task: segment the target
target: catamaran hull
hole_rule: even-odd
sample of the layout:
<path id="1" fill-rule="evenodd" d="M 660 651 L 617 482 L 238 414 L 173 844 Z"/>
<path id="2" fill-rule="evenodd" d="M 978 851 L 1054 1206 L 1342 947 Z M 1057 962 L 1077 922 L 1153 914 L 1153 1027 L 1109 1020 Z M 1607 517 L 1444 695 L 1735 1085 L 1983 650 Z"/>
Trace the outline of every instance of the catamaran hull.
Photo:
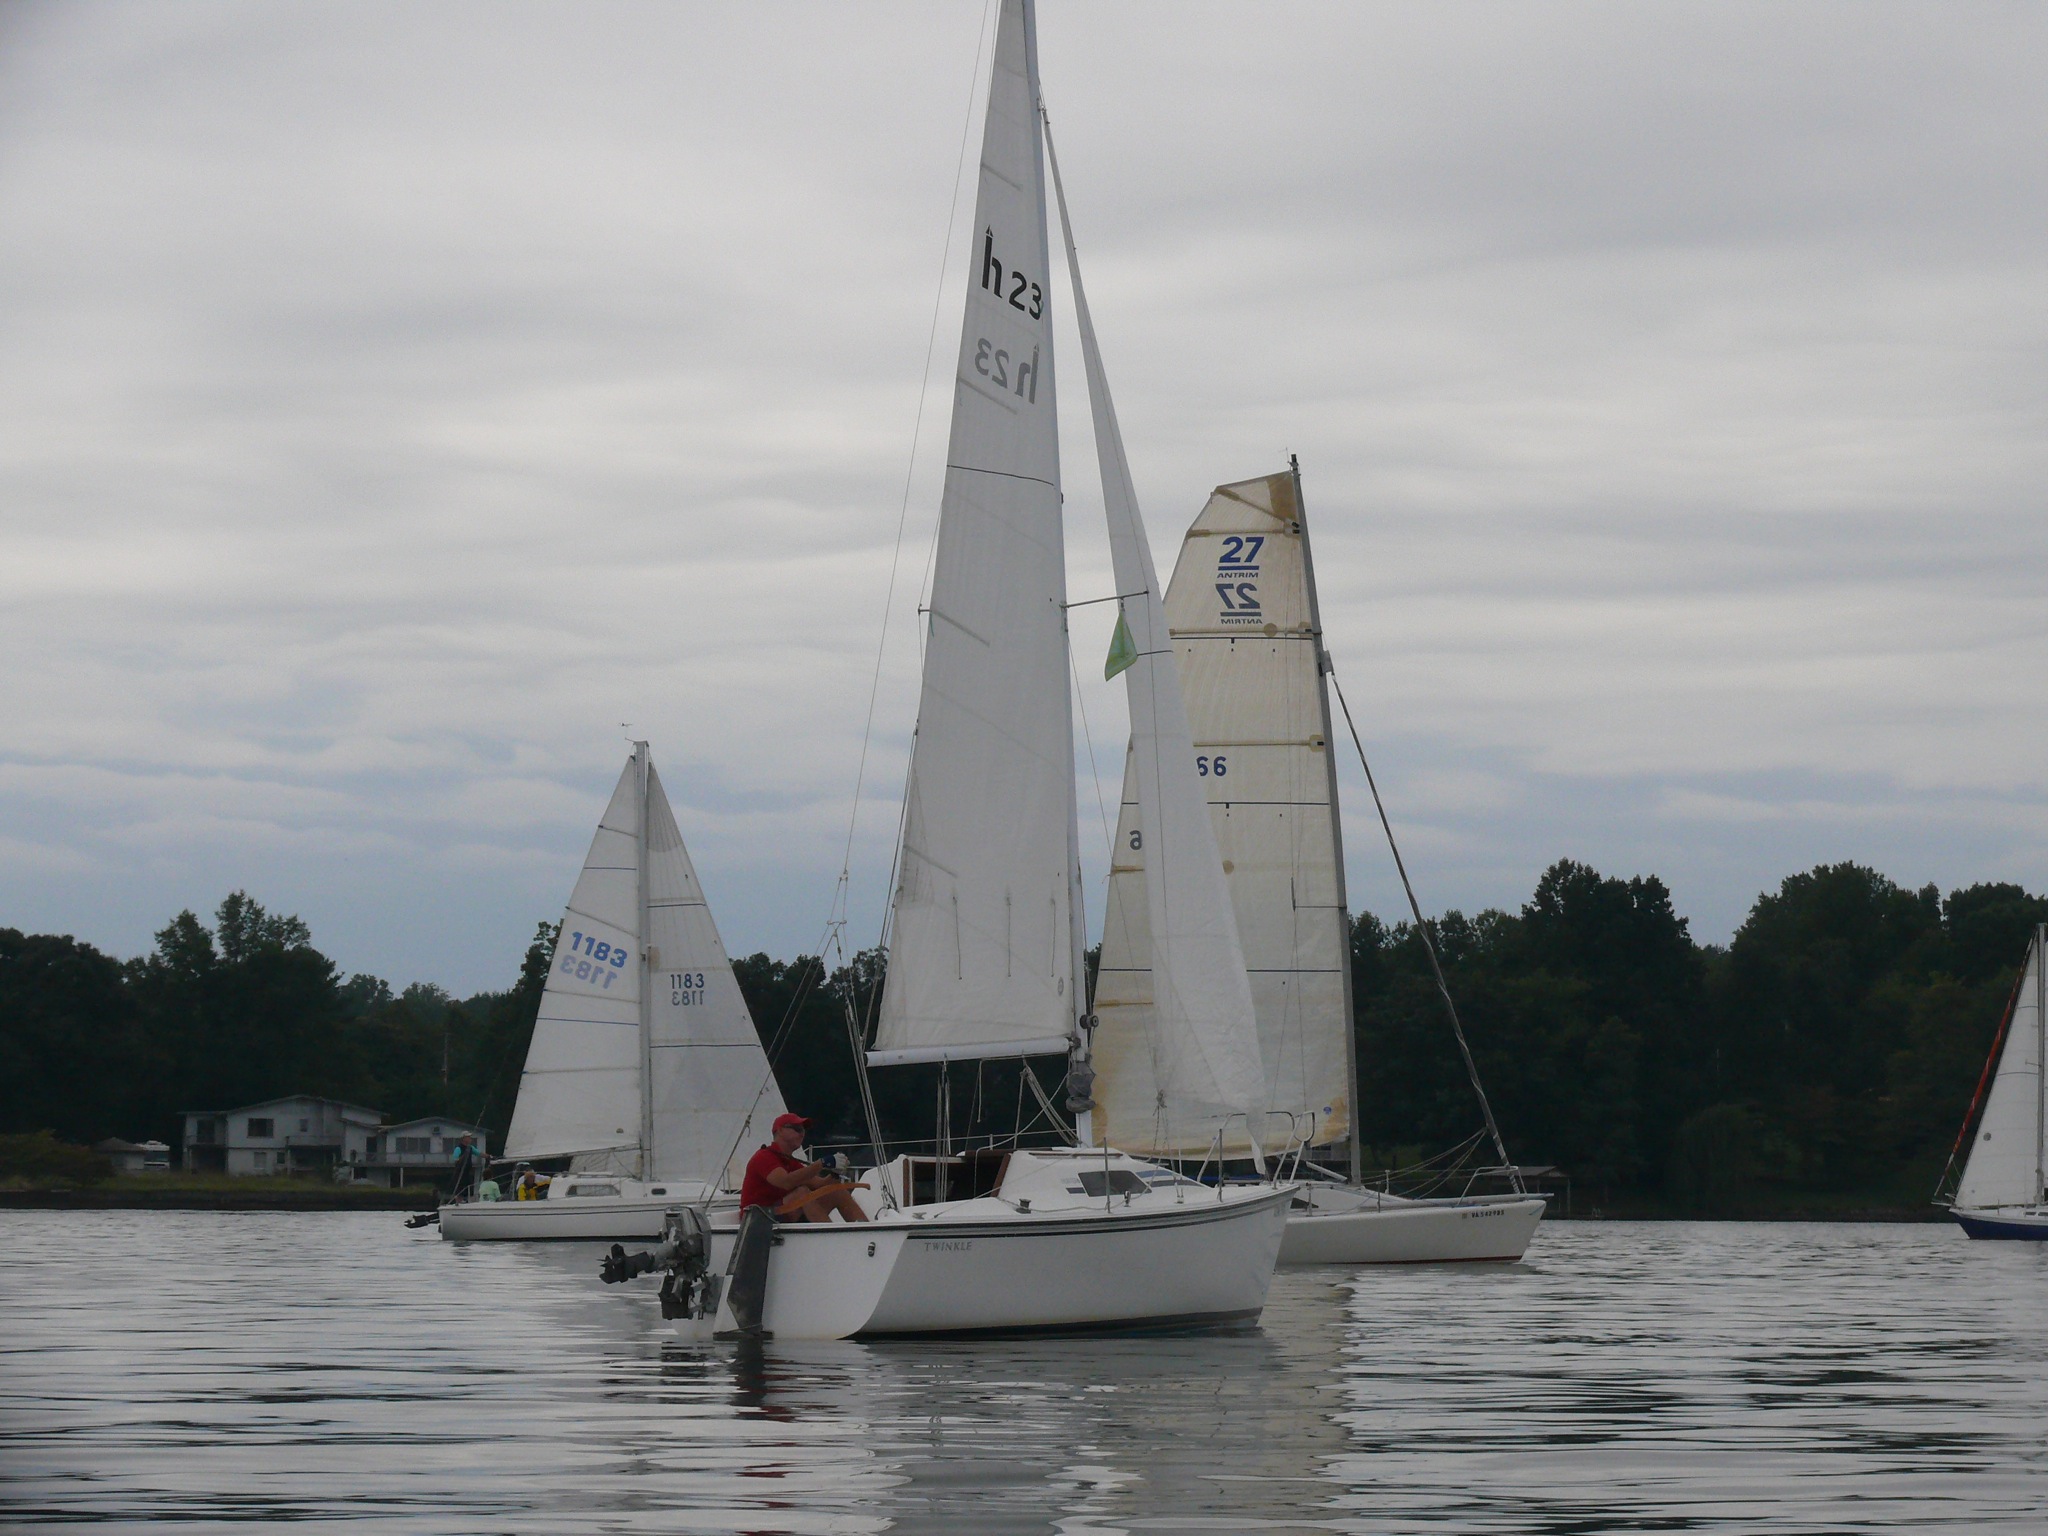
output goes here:
<path id="1" fill-rule="evenodd" d="M 1971 1239 L 1987 1239 L 2048 1241 L 2048 1212 L 2029 1210 L 2002 1211 L 1994 1210 L 1966 1211 L 1952 1208 L 1951 1214 Z"/>
<path id="2" fill-rule="evenodd" d="M 1265 1196 L 1221 1205 L 1198 1200 L 1143 1214 L 1107 1213 L 978 1222 L 959 1221 L 798 1224 L 778 1228 L 768 1270 L 761 1325 L 772 1336 L 785 1339 L 1161 1330 L 1253 1323 L 1263 1308 L 1280 1247 L 1291 1191 L 1283 1188 Z M 714 1265 L 722 1268 L 732 1248 L 729 1233 L 714 1233 Z M 719 1318 L 721 1329 L 733 1326 L 729 1311 Z"/>
<path id="3" fill-rule="evenodd" d="M 1389 1264 L 1519 1260 L 1523 1257 L 1544 1212 L 1545 1202 L 1538 1197 L 1454 1203 L 1408 1203 L 1356 1210 L 1292 1214 L 1287 1222 L 1279 1262 L 1288 1265 L 1329 1264 Z"/>

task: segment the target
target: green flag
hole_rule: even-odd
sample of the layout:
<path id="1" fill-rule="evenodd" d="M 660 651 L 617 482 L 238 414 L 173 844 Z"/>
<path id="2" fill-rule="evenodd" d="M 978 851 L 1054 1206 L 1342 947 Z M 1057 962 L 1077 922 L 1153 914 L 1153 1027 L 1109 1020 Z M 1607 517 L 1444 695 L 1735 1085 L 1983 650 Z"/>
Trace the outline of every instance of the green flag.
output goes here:
<path id="1" fill-rule="evenodd" d="M 1114 678 L 1135 663 L 1139 654 L 1123 615 L 1120 611 L 1105 664 L 1104 675 L 1106 681 Z"/>

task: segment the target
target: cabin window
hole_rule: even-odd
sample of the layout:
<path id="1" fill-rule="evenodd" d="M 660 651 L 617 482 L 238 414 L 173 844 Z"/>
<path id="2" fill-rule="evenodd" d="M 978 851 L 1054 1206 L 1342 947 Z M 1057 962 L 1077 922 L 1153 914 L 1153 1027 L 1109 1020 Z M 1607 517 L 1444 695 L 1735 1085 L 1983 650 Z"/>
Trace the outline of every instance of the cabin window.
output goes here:
<path id="1" fill-rule="evenodd" d="M 1078 1176 L 1085 1192 L 1090 1198 L 1102 1198 L 1106 1195 L 1136 1195 L 1148 1192 L 1149 1187 L 1139 1174 L 1123 1169 L 1081 1171 Z"/>
<path id="2" fill-rule="evenodd" d="M 247 1135 L 252 1138 L 271 1138 L 275 1136 L 274 1120 L 269 1118 L 250 1118 L 247 1122 Z"/>
<path id="3" fill-rule="evenodd" d="M 587 1183 L 580 1183 L 569 1188 L 566 1193 L 569 1197 L 590 1196 L 618 1196 L 620 1192 L 619 1186 L 615 1184 Z"/>
<path id="4" fill-rule="evenodd" d="M 654 1196 L 665 1196 L 667 1190 L 663 1187 L 657 1187 L 650 1190 L 650 1194 Z"/>

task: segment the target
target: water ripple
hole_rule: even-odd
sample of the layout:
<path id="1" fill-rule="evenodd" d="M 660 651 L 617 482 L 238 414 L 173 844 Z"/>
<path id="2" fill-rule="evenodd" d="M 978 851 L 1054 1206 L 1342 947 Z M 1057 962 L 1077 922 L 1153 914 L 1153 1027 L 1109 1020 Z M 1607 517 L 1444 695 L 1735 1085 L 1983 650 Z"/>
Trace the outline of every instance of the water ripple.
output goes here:
<path id="1" fill-rule="evenodd" d="M 1221 1532 L 2030 1531 L 2048 1528 L 2048 1442 L 2038 1428 L 2048 1374 L 2048 1245 L 1970 1244 L 1949 1227 L 1551 1223 L 1518 1267 L 1282 1272 L 1262 1331 L 1175 1339 L 685 1347 L 672 1341 L 648 1289 L 599 1287 L 589 1246 L 454 1246 L 371 1214 L 19 1213 L 0 1215 L 0 1503 L 10 1527 L 77 1523 L 170 1534 L 326 1522 L 376 1532 Z"/>

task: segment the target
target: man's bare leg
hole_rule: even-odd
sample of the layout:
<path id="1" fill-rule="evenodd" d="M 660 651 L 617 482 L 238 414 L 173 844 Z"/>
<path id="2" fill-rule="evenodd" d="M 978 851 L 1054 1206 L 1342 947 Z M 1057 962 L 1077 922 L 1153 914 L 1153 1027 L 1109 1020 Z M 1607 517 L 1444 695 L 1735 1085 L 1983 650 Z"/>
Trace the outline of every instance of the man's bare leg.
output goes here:
<path id="1" fill-rule="evenodd" d="M 866 1222 L 869 1218 L 854 1199 L 851 1189 L 840 1189 L 821 1195 L 806 1206 L 804 1211 L 805 1219 L 815 1222 L 829 1221 L 831 1213 L 837 1210 L 846 1222 Z"/>

